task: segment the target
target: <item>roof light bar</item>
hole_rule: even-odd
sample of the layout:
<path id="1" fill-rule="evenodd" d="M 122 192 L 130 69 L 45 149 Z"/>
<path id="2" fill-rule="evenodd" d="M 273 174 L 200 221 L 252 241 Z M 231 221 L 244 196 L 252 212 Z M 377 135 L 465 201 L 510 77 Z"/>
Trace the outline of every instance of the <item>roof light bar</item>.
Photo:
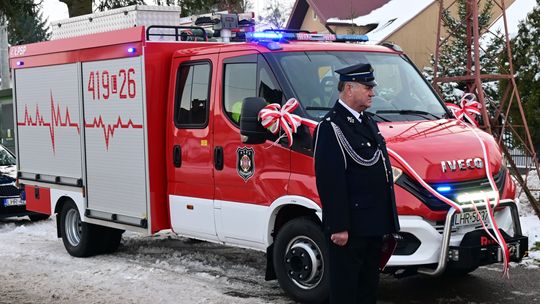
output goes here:
<path id="1" fill-rule="evenodd" d="M 262 32 L 252 32 L 245 34 L 248 41 L 272 40 L 277 41 L 283 40 L 287 40 L 294 41 L 292 40 L 303 41 L 337 41 L 342 42 L 346 41 L 353 42 L 363 42 L 368 41 L 368 37 L 365 35 L 345 35 L 323 34 L 317 34 L 302 32 L 298 32 L 296 33 L 278 30 L 270 31 L 269 30 Z"/>
<path id="2" fill-rule="evenodd" d="M 336 35 L 336 41 L 348 41 L 365 42 L 369 41 L 368 36 L 366 35 L 359 35 L 343 34 L 340 34 Z"/>

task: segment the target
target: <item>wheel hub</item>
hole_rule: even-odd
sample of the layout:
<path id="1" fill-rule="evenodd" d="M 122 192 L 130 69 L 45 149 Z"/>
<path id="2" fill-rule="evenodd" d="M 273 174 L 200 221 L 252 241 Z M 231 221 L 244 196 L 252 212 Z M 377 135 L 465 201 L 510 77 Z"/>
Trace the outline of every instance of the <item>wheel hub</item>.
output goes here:
<path id="1" fill-rule="evenodd" d="M 323 265 L 320 250 L 312 240 L 305 238 L 301 238 L 293 241 L 285 255 L 285 266 L 288 276 L 292 279 L 295 284 L 304 289 L 310 289 L 314 287 L 319 283 L 322 276 Z"/>
<path id="2" fill-rule="evenodd" d="M 72 246 L 76 246 L 80 243 L 82 231 L 82 224 L 78 213 L 76 209 L 71 209 L 66 213 L 65 226 L 65 230 L 67 238 L 69 242 Z"/>

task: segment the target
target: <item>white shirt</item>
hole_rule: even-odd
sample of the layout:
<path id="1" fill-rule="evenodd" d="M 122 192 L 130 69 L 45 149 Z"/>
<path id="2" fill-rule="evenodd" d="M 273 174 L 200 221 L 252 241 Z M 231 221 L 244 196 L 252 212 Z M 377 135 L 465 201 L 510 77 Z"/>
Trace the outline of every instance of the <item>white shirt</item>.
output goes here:
<path id="1" fill-rule="evenodd" d="M 350 111 L 353 116 L 354 117 L 360 122 L 362 122 L 362 119 L 360 117 L 361 114 L 363 115 L 363 113 L 364 112 L 360 113 L 350 107 L 343 101 L 340 99 L 338 99 L 338 103 L 339 101 L 341 105 L 342 105 L 348 110 Z"/>

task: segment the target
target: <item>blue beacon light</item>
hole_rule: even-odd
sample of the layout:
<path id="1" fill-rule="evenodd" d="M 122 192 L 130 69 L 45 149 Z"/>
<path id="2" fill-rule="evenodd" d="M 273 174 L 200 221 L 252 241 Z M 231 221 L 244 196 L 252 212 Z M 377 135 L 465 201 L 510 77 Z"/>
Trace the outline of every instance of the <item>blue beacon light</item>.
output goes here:
<path id="1" fill-rule="evenodd" d="M 127 49 L 128 53 L 135 53 L 136 52 L 136 48 L 132 47 L 131 47 Z"/>
<path id="2" fill-rule="evenodd" d="M 17 61 L 16 64 L 18 66 L 23 66 L 24 64 L 24 62 L 22 61 Z"/>
<path id="3" fill-rule="evenodd" d="M 451 191 L 453 189 L 449 186 L 440 186 L 436 188 L 437 192 L 442 193 L 446 193 Z"/>

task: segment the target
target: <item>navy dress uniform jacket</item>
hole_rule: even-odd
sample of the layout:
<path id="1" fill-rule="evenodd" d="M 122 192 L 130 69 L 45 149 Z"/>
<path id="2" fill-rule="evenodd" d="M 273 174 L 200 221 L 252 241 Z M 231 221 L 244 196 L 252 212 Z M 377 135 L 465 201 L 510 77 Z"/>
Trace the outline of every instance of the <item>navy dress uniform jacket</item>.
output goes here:
<path id="1" fill-rule="evenodd" d="M 314 154 L 317 189 L 322 203 L 323 213 L 323 227 L 326 234 L 331 234 L 347 230 L 351 236 L 380 236 L 399 231 L 399 225 L 396 208 L 392 172 L 385 141 L 370 113 L 364 112 L 362 123 L 337 101 L 332 110 L 324 117 L 315 130 L 314 143 L 315 149 Z M 378 148 L 382 151 L 382 155 L 378 162 L 371 166 L 363 166 L 354 161 L 344 148 L 339 143 L 331 123 L 335 123 L 341 130 L 343 134 L 356 153 L 364 159 L 371 159 Z"/>

